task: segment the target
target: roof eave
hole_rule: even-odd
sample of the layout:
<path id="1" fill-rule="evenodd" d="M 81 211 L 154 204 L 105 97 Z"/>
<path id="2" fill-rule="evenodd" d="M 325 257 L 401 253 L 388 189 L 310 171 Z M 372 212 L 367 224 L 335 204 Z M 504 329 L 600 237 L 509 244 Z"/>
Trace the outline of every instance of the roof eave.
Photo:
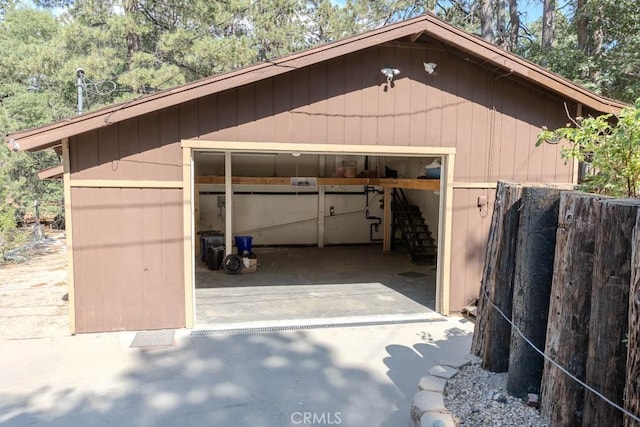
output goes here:
<path id="1" fill-rule="evenodd" d="M 408 36 L 424 34 L 439 40 L 473 56 L 480 57 L 484 60 L 513 74 L 563 95 L 567 98 L 597 111 L 618 113 L 626 104 L 599 96 L 555 74 L 443 21 L 431 14 L 426 14 L 419 17 L 384 27 L 277 59 L 210 77 L 174 88 L 84 114 L 73 118 L 37 128 L 7 135 L 7 143 L 11 149 L 35 151 L 59 145 L 61 139 L 103 127 L 140 115 L 170 107 L 228 89 L 252 83 L 288 72 L 293 69 L 308 66 L 373 46 Z"/>
<path id="2" fill-rule="evenodd" d="M 426 23 L 425 16 L 416 18 L 384 27 L 267 62 L 260 63 L 186 84 L 181 86 L 108 107 L 44 126 L 7 135 L 7 143 L 11 146 L 14 141 L 20 151 L 35 151 L 56 146 L 64 138 L 122 121 L 132 117 L 170 107 L 231 88 L 256 82 L 288 72 L 292 69 L 311 65 L 372 46 L 406 36 L 408 34 L 423 31 Z M 153 102 L 153 108 L 148 106 Z"/>
<path id="3" fill-rule="evenodd" d="M 39 179 L 43 180 L 48 179 L 62 179 L 64 171 L 63 163 L 40 171 L 39 170 L 38 175 Z"/>

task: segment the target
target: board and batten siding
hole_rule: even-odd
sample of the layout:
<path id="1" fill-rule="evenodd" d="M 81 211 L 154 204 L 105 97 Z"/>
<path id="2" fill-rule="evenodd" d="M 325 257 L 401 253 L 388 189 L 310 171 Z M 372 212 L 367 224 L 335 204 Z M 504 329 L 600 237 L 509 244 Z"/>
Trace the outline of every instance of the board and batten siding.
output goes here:
<path id="1" fill-rule="evenodd" d="M 201 98 L 182 105 L 181 113 L 191 116 L 192 128 L 186 132 L 200 139 L 227 141 L 421 146 L 430 147 L 457 147 L 455 181 L 482 182 L 504 179 L 524 181 L 540 181 L 567 182 L 571 180 L 572 167 L 560 158 L 560 147 L 553 145 L 535 146 L 536 136 L 543 125 L 552 128 L 564 125 L 567 120 L 563 101 L 551 94 L 512 79 L 507 71 L 493 72 L 462 57 L 439 50 L 384 47 L 378 46 L 262 81 Z M 384 91 L 385 79 L 380 70 L 385 67 L 394 67 L 400 70 L 391 87 Z M 424 62 L 438 63 L 435 76 L 424 72 Z M 569 105 L 569 110 L 575 114 L 575 105 Z"/>
<path id="2" fill-rule="evenodd" d="M 159 183 L 182 186 L 182 157 L 179 107 L 173 107 L 108 126 L 70 138 L 71 217 L 75 231 L 73 241 L 75 309 L 75 332 L 176 328 L 185 327 L 184 241 L 183 226 L 183 194 L 181 188 L 151 188 Z M 126 182 L 127 188 L 117 188 L 118 182 Z M 111 182 L 109 188 L 100 187 L 106 182 Z M 141 187 L 134 187 L 139 180 Z M 74 187 L 81 182 L 83 187 Z"/>
<path id="3" fill-rule="evenodd" d="M 180 126 L 178 108 L 174 107 L 145 115 L 108 126 L 70 138 L 70 167 L 72 180 L 136 180 L 159 181 L 182 181 L 182 153 L 180 145 Z"/>
<path id="4" fill-rule="evenodd" d="M 277 77 L 206 97 L 182 106 L 182 112 L 199 118 L 190 132 L 205 140 L 415 146 L 456 148 L 455 181 L 463 183 L 495 182 L 499 179 L 526 182 L 570 183 L 573 178 L 573 163 L 566 163 L 560 156 L 560 145 L 534 146 L 542 125 L 551 128 L 562 126 L 568 121 L 566 109 L 575 116 L 576 104 L 565 105 L 558 97 L 511 77 L 509 71 L 494 72 L 460 56 L 440 50 L 382 47 L 375 47 Z M 455 188 L 454 194 L 452 258 L 451 267 L 450 309 L 455 312 L 477 297 L 485 254 L 494 190 Z M 384 89 L 385 80 L 380 70 L 385 67 L 394 67 L 400 70 L 391 87 Z M 424 71 L 424 62 L 437 62 L 436 75 L 430 75 Z M 477 206 L 477 196 L 486 196 L 490 204 L 482 212 Z"/>
<path id="5" fill-rule="evenodd" d="M 563 126 L 567 120 L 566 108 L 573 115 L 577 108 L 575 103 L 567 106 L 555 95 L 514 77 L 507 71 L 490 69 L 451 49 L 445 50 L 437 43 L 422 48 L 378 46 L 197 99 L 70 138 L 71 180 L 136 180 L 181 181 L 182 175 L 181 138 L 226 141 L 436 147 L 456 147 L 455 183 L 491 183 L 500 179 L 517 181 L 566 183 L 572 181 L 574 165 L 561 159 L 559 145 L 535 146 L 536 137 L 542 126 L 552 128 Z M 477 196 L 484 195 L 493 201 L 494 189 L 470 189 L 463 186 L 454 189 L 452 268 L 451 273 L 450 310 L 459 310 L 478 294 L 489 220 L 477 207 Z M 400 72 L 385 91 L 385 79 L 380 70 L 386 67 L 398 68 Z M 73 194 L 85 194 L 86 198 L 101 199 L 105 189 L 74 190 Z M 110 281 L 91 275 L 95 289 L 105 289 Z M 423 62 L 435 62 L 436 74 L 426 74 Z M 166 260 L 174 269 L 182 268 L 182 257 Z M 79 272 L 78 284 L 82 285 L 92 272 Z M 94 227 L 87 217 L 76 228 Z M 163 189 L 171 194 L 182 193 L 180 189 Z M 172 251 L 183 243 L 167 243 Z M 76 265 L 82 265 L 80 255 L 76 255 Z M 100 256 L 101 250 L 95 249 L 93 256 Z M 145 239 L 140 235 L 140 245 L 144 246 Z M 165 208 L 155 207 L 158 215 Z M 123 268 L 133 268 L 124 263 Z"/>
<path id="6" fill-rule="evenodd" d="M 76 314 L 76 332 L 174 328 L 185 327 L 185 312 L 183 264 L 182 189 L 120 188 L 71 188 L 73 226 L 75 230 L 73 244 Z"/>
<path id="7" fill-rule="evenodd" d="M 486 247 L 495 197 L 495 189 L 474 189 L 456 188 L 453 194 L 453 214 L 452 223 L 450 305 L 451 311 L 457 311 L 478 297 L 486 252 Z M 477 201 L 480 196 L 487 197 L 488 205 L 481 210 L 477 206 Z"/>

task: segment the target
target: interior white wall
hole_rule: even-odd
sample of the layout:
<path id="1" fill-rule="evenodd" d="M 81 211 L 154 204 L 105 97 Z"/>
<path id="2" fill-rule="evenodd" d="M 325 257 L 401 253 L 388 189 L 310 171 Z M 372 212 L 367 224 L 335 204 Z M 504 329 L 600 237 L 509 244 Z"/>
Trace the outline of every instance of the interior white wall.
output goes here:
<path id="1" fill-rule="evenodd" d="M 251 194 L 234 194 L 234 235 L 252 235 L 256 245 L 317 244 L 318 228 L 318 187 L 262 186 L 235 185 L 233 191 Z M 297 176 L 301 177 L 334 176 L 344 161 L 357 162 L 357 173 L 365 169 L 366 157 L 361 155 L 328 155 L 306 154 L 295 156 L 289 153 L 268 154 L 232 154 L 232 171 L 234 176 L 272 177 L 277 176 Z M 370 242 L 370 224 L 378 221 L 365 219 L 366 199 L 363 186 L 327 186 L 325 198 L 325 244 L 353 244 Z M 225 230 L 224 210 L 217 206 L 218 195 L 205 193 L 224 193 L 224 185 L 201 185 L 199 230 Z M 398 171 L 399 178 L 415 178 L 423 173 L 424 167 L 432 162 L 433 158 L 392 157 L 372 156 L 368 159 L 368 170 L 377 170 L 379 176 L 384 176 L 385 165 Z M 427 190 L 404 190 L 407 197 L 421 209 L 434 238 L 438 238 L 439 193 Z M 220 154 L 196 153 L 195 174 L 207 176 L 224 176 L 224 155 Z M 380 207 L 380 194 L 369 193 L 369 215 L 382 218 L 384 212 Z M 373 234 L 373 239 L 381 239 L 383 230 L 381 226 Z M 357 192 L 360 194 L 330 194 Z M 287 194 L 261 194 L 266 192 Z M 330 215 L 332 205 L 334 214 Z"/>
<path id="2" fill-rule="evenodd" d="M 234 218 L 233 225 L 234 235 L 251 235 L 255 245 L 276 245 L 317 244 L 318 228 L 318 202 L 317 187 L 312 187 L 299 189 L 286 186 L 255 186 L 235 185 L 233 191 L 251 194 L 234 194 L 233 214 Z M 378 221 L 366 220 L 366 199 L 363 186 L 327 186 L 325 197 L 325 244 L 370 243 L 370 223 Z M 223 195 L 223 185 L 200 185 L 200 215 L 199 222 L 200 230 L 225 230 L 224 210 L 218 206 L 218 197 Z M 369 195 L 369 215 L 382 218 L 383 212 L 380 208 L 379 195 L 375 193 Z M 372 236 L 376 239 L 382 239 L 382 227 Z M 361 194 L 332 194 L 357 192 Z M 265 192 L 289 194 L 261 194 Z"/>
<path id="3" fill-rule="evenodd" d="M 355 191 L 362 191 L 360 195 L 325 194 L 325 244 L 344 244 L 371 243 L 370 224 L 379 221 L 366 219 L 367 199 L 364 194 L 364 187 L 358 186 L 356 187 L 345 187 Z M 379 217 L 382 221 L 383 211 L 380 207 L 381 195 L 377 193 L 369 193 L 368 202 L 369 217 Z M 383 235 L 382 225 L 380 225 L 377 232 L 373 232 L 373 239 L 382 239 Z M 336 191 L 340 189 L 329 185 L 324 190 L 328 193 Z M 333 206 L 335 215 L 330 216 L 331 206 Z"/>

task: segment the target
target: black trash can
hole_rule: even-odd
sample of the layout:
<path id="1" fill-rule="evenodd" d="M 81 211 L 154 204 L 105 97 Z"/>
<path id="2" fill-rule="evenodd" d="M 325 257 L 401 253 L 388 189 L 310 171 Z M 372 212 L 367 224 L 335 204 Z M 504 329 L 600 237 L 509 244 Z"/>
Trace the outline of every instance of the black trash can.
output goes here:
<path id="1" fill-rule="evenodd" d="M 220 270 L 223 262 L 225 250 L 225 246 L 208 246 L 207 253 L 206 264 L 209 270 Z"/>
<path id="2" fill-rule="evenodd" d="M 220 231 L 214 230 L 209 231 L 205 231 L 199 232 L 200 236 L 201 248 L 201 259 L 203 262 L 207 262 L 207 255 L 209 247 L 213 246 L 214 247 L 224 246 L 224 233 Z"/>

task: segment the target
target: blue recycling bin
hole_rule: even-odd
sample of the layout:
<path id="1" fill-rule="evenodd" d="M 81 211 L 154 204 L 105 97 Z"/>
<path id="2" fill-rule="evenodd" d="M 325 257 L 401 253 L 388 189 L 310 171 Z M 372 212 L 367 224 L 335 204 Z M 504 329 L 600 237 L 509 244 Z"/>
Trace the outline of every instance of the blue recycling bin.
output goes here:
<path id="1" fill-rule="evenodd" d="M 237 250 L 239 255 L 243 255 L 245 251 L 250 254 L 252 253 L 252 236 L 236 236 L 234 237 Z"/>

